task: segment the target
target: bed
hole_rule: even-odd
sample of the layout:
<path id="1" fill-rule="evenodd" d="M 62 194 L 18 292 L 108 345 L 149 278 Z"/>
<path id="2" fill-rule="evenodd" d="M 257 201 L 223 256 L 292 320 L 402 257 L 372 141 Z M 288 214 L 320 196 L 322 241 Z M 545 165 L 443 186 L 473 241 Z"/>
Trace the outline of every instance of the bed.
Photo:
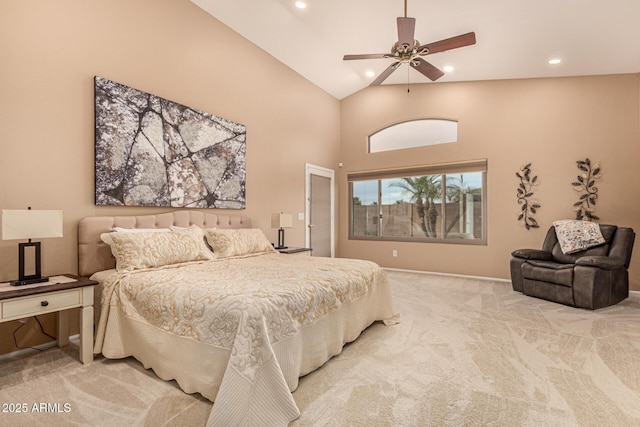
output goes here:
<path id="1" fill-rule="evenodd" d="M 249 217 L 218 215 L 187 210 L 156 215 L 84 217 L 79 224 L 79 274 L 99 281 L 100 301 L 96 301 L 97 324 L 94 352 L 112 360 L 132 356 L 164 380 L 175 380 L 185 393 L 197 393 L 214 402 L 207 425 L 286 425 L 300 415 L 292 395 L 300 377 L 318 368 L 341 351 L 344 344 L 353 341 L 373 322 L 398 323 L 399 316 L 394 312 L 390 289 L 385 272 L 376 264 L 368 261 L 285 255 L 274 250 L 262 232 L 254 228 Z"/>

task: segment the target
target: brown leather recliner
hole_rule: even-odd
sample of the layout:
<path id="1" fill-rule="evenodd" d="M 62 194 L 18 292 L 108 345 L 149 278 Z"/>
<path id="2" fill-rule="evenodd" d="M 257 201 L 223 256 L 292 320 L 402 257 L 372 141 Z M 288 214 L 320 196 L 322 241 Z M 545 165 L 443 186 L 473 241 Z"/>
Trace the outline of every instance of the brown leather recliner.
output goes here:
<path id="1" fill-rule="evenodd" d="M 563 254 L 553 225 L 548 231 L 541 250 L 533 249 L 521 249 L 513 251 L 510 265 L 512 286 L 514 290 L 532 296 L 568 305 L 592 310 L 616 304 L 627 298 L 629 294 L 628 279 L 628 272 L 635 236 L 633 229 L 611 225 L 600 225 L 600 229 L 605 240 L 604 244 L 571 254 Z"/>

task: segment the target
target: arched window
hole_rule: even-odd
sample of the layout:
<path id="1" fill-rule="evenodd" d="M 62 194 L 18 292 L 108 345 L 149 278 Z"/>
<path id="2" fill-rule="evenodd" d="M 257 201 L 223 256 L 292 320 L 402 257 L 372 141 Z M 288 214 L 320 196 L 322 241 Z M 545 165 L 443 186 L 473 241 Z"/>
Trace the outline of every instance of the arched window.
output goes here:
<path id="1" fill-rule="evenodd" d="M 427 146 L 432 145 L 457 142 L 457 133 L 458 123 L 456 120 L 438 119 L 419 119 L 399 123 L 382 129 L 369 136 L 368 141 L 368 147 L 369 153 L 373 153 L 394 150 Z"/>

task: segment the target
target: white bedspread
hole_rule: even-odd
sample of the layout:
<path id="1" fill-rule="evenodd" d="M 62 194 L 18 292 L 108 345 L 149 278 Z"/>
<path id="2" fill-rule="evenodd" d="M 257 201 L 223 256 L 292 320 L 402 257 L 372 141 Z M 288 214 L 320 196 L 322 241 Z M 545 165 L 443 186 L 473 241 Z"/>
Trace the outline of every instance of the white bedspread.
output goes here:
<path id="1" fill-rule="evenodd" d="M 135 357 L 165 380 L 175 378 L 185 392 L 198 392 L 215 402 L 207 425 L 285 425 L 300 415 L 291 393 L 298 385 L 298 377 L 320 366 L 330 357 L 340 352 L 343 343 L 355 340 L 362 330 L 376 320 L 394 323 L 399 319 L 393 310 L 390 290 L 385 272 L 374 263 L 368 261 L 294 256 L 275 254 L 190 263 L 113 275 L 104 284 L 102 311 L 96 338 L 95 352 L 110 358 Z"/>

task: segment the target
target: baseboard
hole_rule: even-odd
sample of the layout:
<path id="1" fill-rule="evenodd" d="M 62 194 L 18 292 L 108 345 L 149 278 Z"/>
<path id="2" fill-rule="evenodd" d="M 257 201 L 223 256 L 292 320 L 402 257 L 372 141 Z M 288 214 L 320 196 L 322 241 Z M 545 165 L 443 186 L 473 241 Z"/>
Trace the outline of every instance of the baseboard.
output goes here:
<path id="1" fill-rule="evenodd" d="M 38 345 L 28 348 L 20 349 L 6 354 L 0 355 L 0 362 L 10 359 L 16 358 L 22 356 L 26 354 L 33 353 L 37 351 L 44 351 L 57 346 L 57 340 Z M 79 340 L 79 334 L 70 336 L 70 341 Z"/>
<path id="2" fill-rule="evenodd" d="M 416 270 L 401 269 L 384 267 L 382 268 L 385 270 L 403 272 L 423 274 L 444 276 L 451 277 L 455 277 L 480 280 L 493 281 L 503 282 L 507 283 L 511 283 L 510 279 L 494 278 L 483 276 L 476 276 L 448 273 L 435 272 Z"/>
<path id="3" fill-rule="evenodd" d="M 503 282 L 508 283 L 512 282 L 508 279 L 494 278 L 482 276 L 475 276 L 447 273 L 435 272 L 416 270 L 401 269 L 393 268 L 383 267 L 384 270 L 422 274 L 437 275 L 451 277 L 456 277 L 473 279 L 482 280 Z M 640 290 L 629 290 L 629 293 L 640 293 Z"/>

